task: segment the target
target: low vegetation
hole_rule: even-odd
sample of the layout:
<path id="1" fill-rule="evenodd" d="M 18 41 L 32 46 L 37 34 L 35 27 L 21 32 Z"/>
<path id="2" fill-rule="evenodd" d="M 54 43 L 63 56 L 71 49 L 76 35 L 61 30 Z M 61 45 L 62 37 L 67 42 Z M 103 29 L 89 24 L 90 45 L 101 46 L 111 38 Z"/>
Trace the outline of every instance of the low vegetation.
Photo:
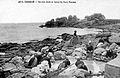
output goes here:
<path id="1" fill-rule="evenodd" d="M 94 14 L 89 16 L 85 16 L 85 18 L 83 19 L 76 18 L 78 17 L 75 15 L 74 16 L 70 15 L 67 17 L 62 17 L 54 19 L 50 19 L 52 20 L 46 22 L 45 25 L 41 25 L 40 27 L 50 27 L 48 28 L 55 27 L 68 27 L 83 28 L 87 28 L 85 27 L 90 28 L 98 27 L 102 26 L 102 27 L 106 25 L 111 25 L 115 24 L 120 23 L 120 20 L 118 19 L 106 19 L 104 15 L 100 13 L 96 13 Z"/>

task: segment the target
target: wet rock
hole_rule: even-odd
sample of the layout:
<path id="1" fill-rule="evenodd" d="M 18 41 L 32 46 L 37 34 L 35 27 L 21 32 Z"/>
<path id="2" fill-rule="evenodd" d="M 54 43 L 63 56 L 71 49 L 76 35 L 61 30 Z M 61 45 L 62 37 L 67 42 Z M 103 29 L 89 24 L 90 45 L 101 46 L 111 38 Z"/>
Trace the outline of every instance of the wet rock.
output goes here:
<path id="1" fill-rule="evenodd" d="M 23 73 L 15 73 L 11 75 L 6 78 L 21 78 L 25 76 L 25 74 Z"/>
<path id="2" fill-rule="evenodd" d="M 96 38 L 103 37 L 109 37 L 113 35 L 109 32 L 103 32 L 105 33 L 100 33 L 96 34 Z"/>
<path id="3" fill-rule="evenodd" d="M 64 41 L 67 41 L 71 39 L 72 35 L 71 35 L 67 33 L 63 33 L 61 36 Z"/>
<path id="4" fill-rule="evenodd" d="M 88 71 L 81 69 L 77 69 L 75 65 L 73 65 L 61 73 L 59 74 L 57 78 L 74 78 L 78 77 L 85 78 L 85 75 L 88 75 L 90 73 Z"/>
<path id="5" fill-rule="evenodd" d="M 7 58 L 3 57 L 3 59 L 1 56 L 0 61 L 0 66 L 1 66 L 6 63 L 10 61 L 11 59 L 12 58 Z"/>
<path id="6" fill-rule="evenodd" d="M 47 38 L 43 40 L 42 39 L 42 44 L 43 42 L 45 46 L 45 43 L 47 45 L 51 45 L 56 43 L 56 40 L 52 38 Z"/>
<path id="7" fill-rule="evenodd" d="M 20 44 L 14 43 L 4 43 L 0 45 L 0 52 L 3 52 L 11 49 L 11 48 L 20 46 Z"/>

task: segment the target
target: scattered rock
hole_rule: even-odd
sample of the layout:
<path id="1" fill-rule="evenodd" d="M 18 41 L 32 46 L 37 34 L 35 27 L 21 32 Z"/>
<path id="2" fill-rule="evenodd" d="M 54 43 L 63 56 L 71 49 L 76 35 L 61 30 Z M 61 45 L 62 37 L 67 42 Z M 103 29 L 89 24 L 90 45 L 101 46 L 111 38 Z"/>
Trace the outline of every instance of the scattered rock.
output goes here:
<path id="1" fill-rule="evenodd" d="M 17 63 L 22 64 L 24 63 L 22 59 L 22 57 L 16 56 L 13 58 L 11 59 L 13 60 L 9 61 L 15 64 L 19 64 Z"/>
<path id="2" fill-rule="evenodd" d="M 26 55 L 24 58 L 24 62 L 28 63 L 31 57 L 30 55 Z"/>
<path id="3" fill-rule="evenodd" d="M 54 53 L 54 56 L 55 60 L 62 60 L 66 58 L 65 52 L 63 51 L 58 51 Z"/>
<path id="4" fill-rule="evenodd" d="M 15 73 L 11 75 L 6 78 L 21 78 L 25 76 L 25 74 L 23 73 Z"/>
<path id="5" fill-rule="evenodd" d="M 94 50 L 94 54 L 99 54 L 99 55 L 103 53 L 103 52 L 107 52 L 106 51 L 104 48 L 98 48 Z"/>
<path id="6" fill-rule="evenodd" d="M 72 49 L 67 49 L 65 52 L 66 55 L 71 55 L 72 54 L 74 50 Z"/>
<path id="7" fill-rule="evenodd" d="M 4 63 L 6 64 L 2 66 L 4 72 L 5 71 L 17 69 L 15 65 L 12 63 Z"/>
<path id="8" fill-rule="evenodd" d="M 96 46 L 98 42 L 100 37 L 109 37 L 112 35 L 109 33 L 93 35 L 91 34 L 80 36 L 77 37 L 79 38 L 73 38 L 73 40 L 69 40 L 74 36 L 66 33 L 65 33 L 61 35 L 62 39 L 56 40 L 57 39 L 47 38 L 42 41 L 32 41 L 25 43 L 21 44 L 15 43 L 6 43 L 0 44 L 0 52 L 4 52 L 6 54 L 0 54 L 3 56 L 0 56 L 0 61 L 2 61 L 4 60 L 2 59 L 12 60 L 7 62 L 9 63 L 5 63 L 0 69 L 4 71 L 8 71 L 9 70 L 13 72 L 18 71 L 18 70 L 23 71 L 25 69 L 23 61 L 28 63 L 31 57 L 30 54 L 34 54 L 38 52 L 35 51 L 42 51 L 42 52 L 46 50 L 51 46 L 53 45 L 57 47 L 53 47 L 55 48 L 54 56 L 55 60 L 64 60 L 66 57 L 66 55 L 71 55 L 76 56 L 83 57 L 83 54 L 86 54 L 86 51 L 81 49 L 74 49 L 77 48 L 81 47 L 81 41 L 83 44 L 87 44 L 90 39 L 93 43 L 94 48 Z M 87 72 L 82 70 L 76 69 L 69 69 L 71 70 L 67 70 L 63 73 L 58 76 L 67 76 L 67 77 L 64 77 L 67 78 L 68 77 L 71 78 L 74 76 L 79 76 L 84 77 L 86 73 L 87 74 L 89 73 Z M 9 77 L 10 78 L 22 78 L 20 77 L 27 78 L 39 78 L 40 73 L 31 72 L 31 71 L 27 73 L 12 73 L 14 74 Z M 106 50 L 102 48 L 99 48 L 95 50 L 94 53 L 98 53 L 98 54 L 103 52 Z M 111 45 L 110 48 L 115 49 L 116 45 Z M 76 44 L 71 46 L 71 42 L 73 44 L 77 39 L 77 43 L 74 43 Z M 36 69 L 34 70 L 38 72 L 39 68 Z M 119 42 L 119 40 L 115 40 L 117 42 Z M 65 40 L 66 41 L 61 41 L 61 40 Z M 31 50 L 33 51 L 29 51 L 29 49 Z M 13 58 L 11 59 L 11 57 L 15 57 Z M 110 40 L 112 38 L 108 39 Z M 114 38 L 112 39 L 113 41 L 114 39 Z M 24 59 L 24 60 L 22 59 L 23 57 Z M 75 68 L 74 66 L 73 68 Z M 56 77 L 58 78 L 60 77 Z"/>
<path id="9" fill-rule="evenodd" d="M 71 35 L 67 33 L 63 33 L 61 36 L 63 40 L 67 41 L 71 39 Z"/>
<path id="10" fill-rule="evenodd" d="M 32 72 L 28 72 L 25 74 L 25 78 L 40 78 L 40 75 L 36 73 Z"/>
<path id="11" fill-rule="evenodd" d="M 85 70 L 81 69 L 77 69 L 75 65 L 73 65 L 67 69 L 63 72 L 59 74 L 57 78 L 73 78 L 78 77 L 85 78 L 85 75 L 89 74 L 89 72 Z"/>

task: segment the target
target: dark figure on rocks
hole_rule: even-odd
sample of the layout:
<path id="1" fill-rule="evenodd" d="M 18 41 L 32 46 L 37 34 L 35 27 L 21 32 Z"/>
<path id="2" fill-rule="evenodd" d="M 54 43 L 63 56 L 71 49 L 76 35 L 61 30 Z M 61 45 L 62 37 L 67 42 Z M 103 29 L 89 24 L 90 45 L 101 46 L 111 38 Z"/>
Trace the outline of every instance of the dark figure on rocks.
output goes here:
<path id="1" fill-rule="evenodd" d="M 68 58 L 67 58 L 61 63 L 60 64 L 58 67 L 58 70 L 62 70 L 60 69 L 65 68 L 69 66 L 70 64 L 70 62 Z"/>
<path id="2" fill-rule="evenodd" d="M 117 57 L 117 53 L 116 53 L 111 50 L 107 50 L 106 57 L 112 59 L 113 59 Z"/>
<path id="3" fill-rule="evenodd" d="M 43 58 L 42 55 L 35 55 L 35 56 L 37 59 L 37 65 L 40 64 Z"/>
<path id="4" fill-rule="evenodd" d="M 77 33 L 76 35 L 77 31 L 75 29 L 74 34 L 74 36 L 77 36 Z"/>
<path id="5" fill-rule="evenodd" d="M 37 61 L 38 61 L 36 57 L 35 58 L 34 54 L 28 63 L 29 64 L 25 67 L 31 68 L 37 66 Z"/>
<path id="6" fill-rule="evenodd" d="M 70 65 L 70 62 L 68 58 L 67 58 L 62 62 L 65 63 L 65 68 Z"/>
<path id="7" fill-rule="evenodd" d="M 32 55 L 30 61 L 29 61 L 27 66 L 30 68 L 34 67 L 41 63 L 43 59 L 42 54 L 40 54 L 36 53 Z"/>
<path id="8" fill-rule="evenodd" d="M 46 57 L 42 60 L 44 60 L 48 61 L 49 68 L 51 68 L 52 64 L 51 66 L 51 60 L 50 62 L 51 58 L 50 57 Z"/>
<path id="9" fill-rule="evenodd" d="M 100 43 L 100 42 L 104 44 L 104 39 L 102 37 L 100 38 L 98 43 Z"/>
<path id="10" fill-rule="evenodd" d="M 47 51 L 50 52 L 53 54 L 54 54 L 53 48 L 51 48 Z"/>
<path id="11" fill-rule="evenodd" d="M 93 52 L 93 46 L 91 41 L 89 41 L 87 47 L 87 49 L 88 57 L 92 58 Z"/>
<path id="12" fill-rule="evenodd" d="M 79 59 L 78 58 L 75 64 L 78 69 L 82 69 L 88 71 L 88 69 L 86 65 L 85 66 L 84 62 Z"/>
<path id="13" fill-rule="evenodd" d="M 76 31 L 75 30 L 73 36 L 70 40 L 70 42 L 69 46 L 74 46 L 78 44 L 78 37 L 76 33 L 78 32 Z"/>

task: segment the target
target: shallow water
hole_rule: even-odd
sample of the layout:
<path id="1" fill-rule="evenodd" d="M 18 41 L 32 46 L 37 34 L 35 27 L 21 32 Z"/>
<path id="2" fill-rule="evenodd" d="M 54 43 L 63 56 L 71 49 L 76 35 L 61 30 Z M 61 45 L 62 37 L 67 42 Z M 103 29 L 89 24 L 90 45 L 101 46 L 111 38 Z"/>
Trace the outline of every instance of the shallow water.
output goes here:
<path id="1" fill-rule="evenodd" d="M 74 28 L 42 28 L 38 27 L 42 24 L 38 23 L 14 23 L 16 24 L 12 23 L 7 23 L 9 24 L 0 24 L 0 42 L 16 42 L 20 43 L 25 42 L 31 40 L 41 40 L 48 37 L 57 37 L 55 36 L 59 35 L 63 33 L 66 33 L 73 34 L 74 30 L 76 30 L 78 35 L 82 35 L 92 33 L 98 33 L 96 32 L 101 30 L 94 29 L 90 29 L 84 28 L 86 29 Z"/>

